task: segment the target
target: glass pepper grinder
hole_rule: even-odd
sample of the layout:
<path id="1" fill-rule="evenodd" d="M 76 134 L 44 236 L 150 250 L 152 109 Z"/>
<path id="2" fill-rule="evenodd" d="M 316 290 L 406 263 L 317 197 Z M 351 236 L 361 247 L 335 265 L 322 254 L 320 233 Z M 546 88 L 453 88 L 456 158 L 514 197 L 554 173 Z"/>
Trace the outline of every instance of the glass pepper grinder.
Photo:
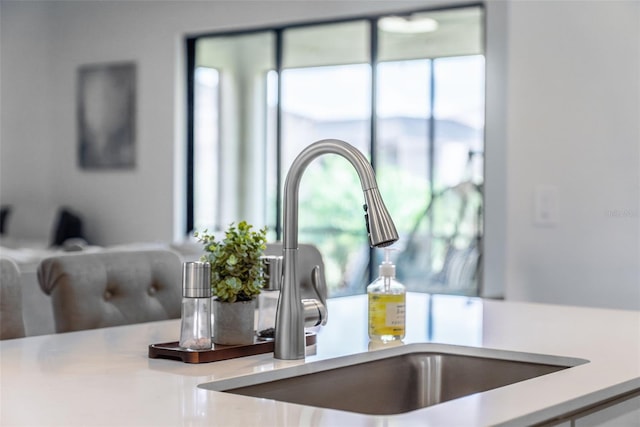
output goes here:
<path id="1" fill-rule="evenodd" d="M 181 329 L 179 345 L 182 348 L 188 350 L 208 350 L 212 349 L 211 306 L 210 264 L 206 262 L 183 262 L 182 283 L 183 295 L 181 311 Z"/>
<path id="2" fill-rule="evenodd" d="M 262 290 L 258 297 L 258 319 L 257 334 L 260 339 L 273 339 L 275 334 L 275 320 L 282 278 L 282 256 L 268 256 L 266 255 L 261 257 L 262 269 L 262 275 L 264 279 L 264 285 Z"/>

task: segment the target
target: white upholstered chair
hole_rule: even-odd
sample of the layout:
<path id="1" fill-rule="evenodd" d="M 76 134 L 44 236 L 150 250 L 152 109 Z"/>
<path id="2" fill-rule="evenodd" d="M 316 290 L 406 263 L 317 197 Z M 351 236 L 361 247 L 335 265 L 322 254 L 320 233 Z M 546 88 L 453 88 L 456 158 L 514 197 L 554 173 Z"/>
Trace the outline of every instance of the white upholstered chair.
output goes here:
<path id="1" fill-rule="evenodd" d="M 10 259 L 4 257 L 0 259 L 0 339 L 5 339 L 20 338 L 25 336 L 25 329 L 22 310 L 22 292 L 19 269 L 16 263 Z"/>

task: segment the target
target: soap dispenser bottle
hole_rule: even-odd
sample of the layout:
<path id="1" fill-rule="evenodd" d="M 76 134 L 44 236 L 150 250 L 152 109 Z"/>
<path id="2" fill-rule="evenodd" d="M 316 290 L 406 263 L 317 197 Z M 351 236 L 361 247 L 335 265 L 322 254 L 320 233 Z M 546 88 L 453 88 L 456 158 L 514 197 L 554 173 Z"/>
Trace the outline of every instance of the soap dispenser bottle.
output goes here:
<path id="1" fill-rule="evenodd" d="M 406 291 L 405 286 L 398 282 L 395 277 L 395 266 L 390 260 L 390 253 L 392 249 L 386 248 L 383 262 L 379 265 L 379 277 L 367 287 L 368 301 L 368 313 L 369 319 L 368 323 L 369 337 L 373 340 L 378 340 L 386 342 L 403 339 L 405 336 L 406 320 L 405 308 L 406 298 Z"/>

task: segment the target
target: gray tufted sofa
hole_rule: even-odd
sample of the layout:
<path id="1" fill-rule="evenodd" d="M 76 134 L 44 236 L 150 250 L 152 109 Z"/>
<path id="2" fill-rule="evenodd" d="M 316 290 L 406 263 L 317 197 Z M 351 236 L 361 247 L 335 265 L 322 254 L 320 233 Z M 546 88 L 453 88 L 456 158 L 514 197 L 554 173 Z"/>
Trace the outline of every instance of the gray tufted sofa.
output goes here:
<path id="1" fill-rule="evenodd" d="M 181 314 L 181 274 L 182 258 L 172 250 L 159 250 L 123 251 L 110 251 L 95 253 L 61 255 L 47 258 L 40 263 L 37 274 L 40 286 L 45 293 L 51 296 L 56 332 L 65 332 L 152 321 L 179 318 Z"/>

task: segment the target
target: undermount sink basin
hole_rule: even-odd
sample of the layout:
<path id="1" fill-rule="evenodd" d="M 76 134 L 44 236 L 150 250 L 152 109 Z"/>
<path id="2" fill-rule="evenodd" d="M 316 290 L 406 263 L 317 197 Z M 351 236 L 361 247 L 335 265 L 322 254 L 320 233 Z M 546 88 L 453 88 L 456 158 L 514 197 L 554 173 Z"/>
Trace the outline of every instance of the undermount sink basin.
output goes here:
<path id="1" fill-rule="evenodd" d="M 393 348 L 298 365 L 293 367 L 203 384 L 198 386 L 205 389 L 305 405 L 376 415 L 398 414 L 426 407 L 468 395 L 489 390 L 562 370 L 588 362 L 581 359 L 432 344 L 411 344 Z"/>

